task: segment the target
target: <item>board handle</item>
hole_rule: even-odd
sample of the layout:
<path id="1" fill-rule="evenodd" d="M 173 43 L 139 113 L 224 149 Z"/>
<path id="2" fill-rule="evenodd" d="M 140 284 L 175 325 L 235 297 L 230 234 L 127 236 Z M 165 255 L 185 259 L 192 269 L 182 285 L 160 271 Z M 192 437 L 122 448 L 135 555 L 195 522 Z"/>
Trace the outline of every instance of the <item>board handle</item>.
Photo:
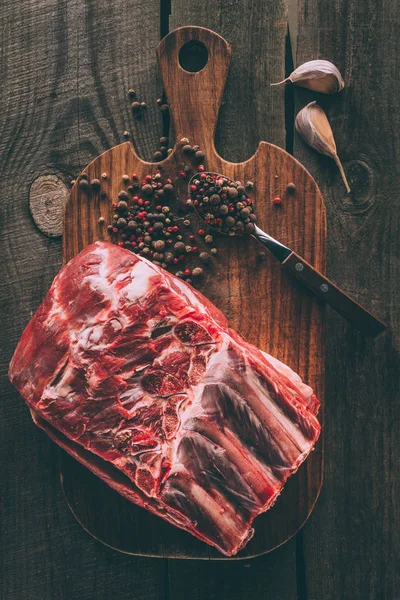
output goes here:
<path id="1" fill-rule="evenodd" d="M 227 41 L 213 31 L 202 27 L 186 26 L 175 30 L 168 34 L 159 44 L 157 48 L 157 56 L 177 141 L 186 136 L 192 144 L 199 145 L 205 153 L 214 151 L 214 136 L 219 109 L 230 63 L 231 49 Z"/>
<path id="2" fill-rule="evenodd" d="M 341 289 L 296 253 L 292 252 L 287 259 L 282 262 L 282 267 L 293 275 L 307 287 L 317 296 L 322 299 L 363 333 L 369 337 L 374 338 L 386 329 L 386 325 L 350 297 Z"/>

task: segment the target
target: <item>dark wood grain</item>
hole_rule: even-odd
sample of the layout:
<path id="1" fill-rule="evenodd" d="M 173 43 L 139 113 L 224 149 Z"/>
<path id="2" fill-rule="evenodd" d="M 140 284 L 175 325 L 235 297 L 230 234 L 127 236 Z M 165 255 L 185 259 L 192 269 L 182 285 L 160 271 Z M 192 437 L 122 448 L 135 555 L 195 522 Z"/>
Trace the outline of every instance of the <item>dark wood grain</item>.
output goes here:
<path id="1" fill-rule="evenodd" d="M 334 165 L 296 142 L 295 155 L 306 164 L 321 186 L 328 209 L 329 245 L 328 275 L 392 326 L 382 339 L 371 342 L 354 332 L 338 317 L 328 310 L 328 329 L 325 484 L 315 510 L 300 534 L 272 554 L 246 562 L 167 561 L 130 557 L 111 551 L 85 533 L 66 509 L 60 490 L 53 443 L 34 427 L 23 403 L 6 380 L 8 361 L 25 324 L 43 297 L 61 263 L 61 244 L 39 233 L 28 212 L 28 187 L 39 175 L 55 174 L 69 182 L 95 155 L 121 141 L 124 128 L 134 132 L 141 157 L 150 158 L 162 129 L 158 113 L 150 100 L 162 91 L 152 50 L 158 39 L 159 1 L 105 2 L 40 0 L 33 2 L 10 0 L 1 4 L 0 164 L 1 214 L 0 304 L 3 323 L 0 353 L 2 413 L 0 443 L 8 458 L 1 463 L 2 494 L 1 596 L 10 600 L 119 598 L 156 599 L 316 599 L 344 598 L 393 599 L 399 597 L 399 548 L 398 375 L 399 306 L 398 267 L 399 228 L 398 185 L 399 116 L 398 109 L 399 6 L 395 1 L 369 0 L 299 1 L 298 21 L 300 32 L 296 64 L 317 56 L 335 61 L 351 87 L 338 97 L 317 99 L 329 113 L 341 158 L 356 194 L 346 197 Z M 171 28 L 192 23 L 213 28 L 230 42 L 234 53 L 216 133 L 217 150 L 228 160 L 244 160 L 253 154 L 261 138 L 285 148 L 284 92 L 268 86 L 284 77 L 284 43 L 287 24 L 284 0 L 172 2 Z M 151 107 L 142 123 L 132 122 L 123 87 L 135 86 Z M 303 91 L 297 94 L 297 108 L 316 98 Z M 162 0 L 165 32 L 169 0 Z M 285 133 L 291 134 L 289 103 Z"/>
<path id="2" fill-rule="evenodd" d="M 0 308 L 2 319 L 2 334 L 0 338 L 1 401 L 0 444 L 2 455 L 0 470 L 1 491 L 0 596 L 6 600 L 84 600 L 134 597 L 147 600 L 165 599 L 166 562 L 129 557 L 112 552 L 85 533 L 70 513 L 61 489 L 56 448 L 34 425 L 22 399 L 7 381 L 8 363 L 22 331 L 44 296 L 61 264 L 61 241 L 49 238 L 38 230 L 29 212 L 29 186 L 40 176 L 55 175 L 67 184 L 89 160 L 121 141 L 124 129 L 134 130 L 140 154 L 149 158 L 161 134 L 161 119 L 154 101 L 162 88 L 155 61 L 147 58 L 159 40 L 159 2 L 138 1 L 128 4 L 122 1 L 105 2 L 40 0 L 36 2 L 10 0 L 1 4 L 0 163 L 1 167 L 0 240 Z M 148 112 L 142 122 L 133 123 L 126 94 L 128 87 L 135 87 L 149 104 Z M 144 29 L 146 33 L 138 42 L 137 35 Z"/>
<path id="3" fill-rule="evenodd" d="M 315 183 L 303 167 L 288 154 L 276 146 L 261 141 L 254 156 L 244 163 L 230 163 L 219 157 L 214 146 L 214 134 L 219 107 L 229 66 L 230 47 L 222 37 L 205 28 L 185 27 L 171 32 L 159 45 L 157 51 L 163 81 L 178 142 L 172 154 L 160 164 L 163 174 L 171 177 L 181 189 L 183 200 L 187 197 L 187 181 L 177 179 L 184 157 L 180 140 L 187 137 L 192 144 L 199 144 L 206 154 L 205 170 L 222 173 L 234 180 L 254 182 L 253 200 L 260 227 L 290 247 L 295 248 L 322 272 L 325 268 L 325 212 L 322 198 Z M 323 406 L 324 352 L 324 308 L 321 302 L 280 269 L 280 263 L 270 256 L 261 264 L 257 259 L 257 242 L 253 239 L 222 237 L 217 243 L 220 250 L 213 272 L 200 289 L 227 316 L 231 326 L 246 339 L 291 366 L 315 391 Z M 168 527 L 155 517 L 142 517 L 142 512 L 106 489 L 102 482 L 85 482 L 78 467 L 68 460 L 63 471 L 64 487 L 71 509 L 85 528 L 107 544 L 124 551 L 143 555 L 221 559 L 221 555 L 177 528 Z M 66 263 L 91 242 L 109 237 L 104 227 L 97 222 L 101 214 L 111 220 L 112 206 L 121 188 L 123 173 L 136 173 L 140 180 L 157 169 L 157 165 L 144 162 L 137 157 L 129 142 L 109 150 L 92 162 L 85 170 L 89 180 L 108 174 L 100 190 L 92 192 L 75 183 L 66 205 L 63 239 L 63 258 Z M 274 507 L 257 519 L 255 536 L 237 557 L 255 556 L 269 551 L 287 541 L 303 524 L 314 506 L 322 481 L 323 439 L 322 435 L 316 449 L 287 485 Z M 208 49 L 208 63 L 201 71 L 190 73 L 181 68 L 178 58 L 181 48 L 194 39 Z M 297 193 L 278 208 L 271 202 L 276 195 L 284 196 L 288 182 L 295 182 Z M 104 518 L 104 505 L 113 506 L 108 519 Z M 144 535 L 150 527 L 152 535 Z"/>
<path id="4" fill-rule="evenodd" d="M 328 114 L 342 161 L 352 189 L 352 195 L 346 196 L 337 170 L 329 161 L 311 152 L 296 138 L 295 154 L 311 171 L 321 186 L 327 206 L 329 251 L 328 258 L 328 275 L 356 299 L 365 304 L 390 325 L 389 329 L 373 341 L 365 339 L 329 310 L 327 331 L 326 438 L 325 483 L 313 517 L 304 531 L 305 590 L 308 598 L 334 598 L 393 599 L 399 597 L 400 581 L 398 565 L 400 542 L 399 513 L 400 477 L 398 444 L 400 416 L 399 389 L 399 215 L 399 180 L 400 118 L 398 109 L 399 79 L 396 75 L 400 53 L 398 30 L 400 23 L 400 8 L 397 2 L 338 0 L 323 3 L 313 0 L 300 0 L 298 16 L 299 34 L 297 48 L 296 65 L 312 58 L 332 59 L 340 70 L 348 87 L 338 96 L 318 99 Z M 296 103 L 298 109 L 314 98 L 304 91 L 296 90 Z"/>

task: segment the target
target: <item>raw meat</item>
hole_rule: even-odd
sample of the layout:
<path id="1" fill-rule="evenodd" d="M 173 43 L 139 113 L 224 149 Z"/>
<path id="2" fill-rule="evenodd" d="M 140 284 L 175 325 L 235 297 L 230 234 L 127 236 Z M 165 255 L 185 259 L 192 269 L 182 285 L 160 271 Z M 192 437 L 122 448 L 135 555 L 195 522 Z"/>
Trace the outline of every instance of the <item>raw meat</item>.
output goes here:
<path id="1" fill-rule="evenodd" d="M 321 429 L 316 416 L 319 404 L 311 389 L 285 365 L 246 342 L 230 329 L 224 316 L 203 296 L 183 281 L 128 251 L 110 243 L 98 242 L 87 248 L 65 266 L 56 277 L 45 299 L 23 333 L 10 366 L 9 377 L 29 405 L 36 424 L 46 430 L 50 437 L 125 497 L 212 545 L 228 556 L 236 554 L 253 535 L 252 522 L 256 516 L 272 506 L 289 476 L 294 473 L 313 448 Z"/>

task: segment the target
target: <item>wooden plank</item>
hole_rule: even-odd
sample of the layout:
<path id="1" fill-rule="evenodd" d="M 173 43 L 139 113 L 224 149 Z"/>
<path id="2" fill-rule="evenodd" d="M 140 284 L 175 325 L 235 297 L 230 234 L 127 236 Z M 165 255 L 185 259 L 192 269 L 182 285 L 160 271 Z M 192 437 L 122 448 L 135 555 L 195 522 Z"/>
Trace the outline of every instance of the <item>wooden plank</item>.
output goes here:
<path id="1" fill-rule="evenodd" d="M 295 65 L 314 58 L 325 58 L 333 61 L 341 71 L 347 86 L 339 96 L 317 99 L 327 112 L 352 190 L 350 196 L 346 195 L 337 170 L 331 161 L 315 154 L 296 139 L 294 155 L 307 166 L 321 187 L 327 206 L 329 241 L 328 275 L 390 325 L 390 329 L 374 341 L 366 340 L 333 313 L 329 312 L 327 338 L 326 433 L 325 483 L 319 502 L 304 532 L 305 590 L 308 598 L 396 598 L 399 594 L 399 509 L 400 477 L 397 424 L 400 419 L 400 406 L 398 392 L 399 310 L 399 202 L 397 191 L 400 179 L 398 156 L 400 141 L 398 110 L 399 81 L 398 74 L 400 7 L 398 3 L 379 0 L 365 2 L 300 0 L 298 15 L 299 33 Z M 310 92 L 298 90 L 296 94 L 297 110 L 315 97 Z"/>
<path id="2" fill-rule="evenodd" d="M 38 230 L 28 212 L 29 185 L 40 176 L 55 175 L 66 183 L 80 171 L 82 165 L 102 151 L 121 141 L 124 129 L 135 130 L 140 153 L 149 158 L 161 132 L 161 122 L 155 100 L 161 89 L 154 52 L 159 30 L 159 2 L 141 1 L 129 4 L 119 0 L 98 2 L 42 0 L 33 2 L 11 0 L 2 4 L 0 156 L 1 223 L 0 303 L 3 317 L 0 355 L 2 416 L 0 431 L 0 444 L 7 456 L 1 463 L 2 499 L 1 583 L 0 596 L 9 600 L 64 598 L 100 599 L 113 597 L 164 598 L 165 562 L 131 558 L 111 551 L 96 542 L 82 530 L 69 511 L 61 491 L 55 447 L 34 425 L 22 400 L 6 379 L 8 364 L 20 334 L 45 294 L 61 263 L 61 241 L 47 238 Z M 133 123 L 126 92 L 132 85 L 150 105 L 143 122 Z"/>

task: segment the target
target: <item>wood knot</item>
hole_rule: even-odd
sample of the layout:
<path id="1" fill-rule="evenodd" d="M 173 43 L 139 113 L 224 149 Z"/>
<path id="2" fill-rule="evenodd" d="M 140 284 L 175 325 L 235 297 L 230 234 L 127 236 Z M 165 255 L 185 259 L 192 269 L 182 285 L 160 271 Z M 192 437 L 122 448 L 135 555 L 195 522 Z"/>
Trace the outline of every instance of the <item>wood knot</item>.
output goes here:
<path id="1" fill-rule="evenodd" d="M 344 166 L 351 190 L 350 194 L 343 196 L 341 202 L 341 208 L 343 212 L 354 214 L 361 214 L 366 212 L 370 209 L 374 202 L 375 196 L 374 190 L 375 186 L 374 170 L 363 160 L 354 160 L 349 162 Z"/>
<path id="2" fill-rule="evenodd" d="M 50 237 L 58 237 L 62 235 L 63 219 L 64 209 L 67 199 L 69 193 L 69 189 L 62 179 L 56 175 L 51 174 L 49 175 L 42 175 L 35 179 L 31 185 L 29 195 L 29 208 L 33 219 L 38 228 L 46 235 Z"/>

